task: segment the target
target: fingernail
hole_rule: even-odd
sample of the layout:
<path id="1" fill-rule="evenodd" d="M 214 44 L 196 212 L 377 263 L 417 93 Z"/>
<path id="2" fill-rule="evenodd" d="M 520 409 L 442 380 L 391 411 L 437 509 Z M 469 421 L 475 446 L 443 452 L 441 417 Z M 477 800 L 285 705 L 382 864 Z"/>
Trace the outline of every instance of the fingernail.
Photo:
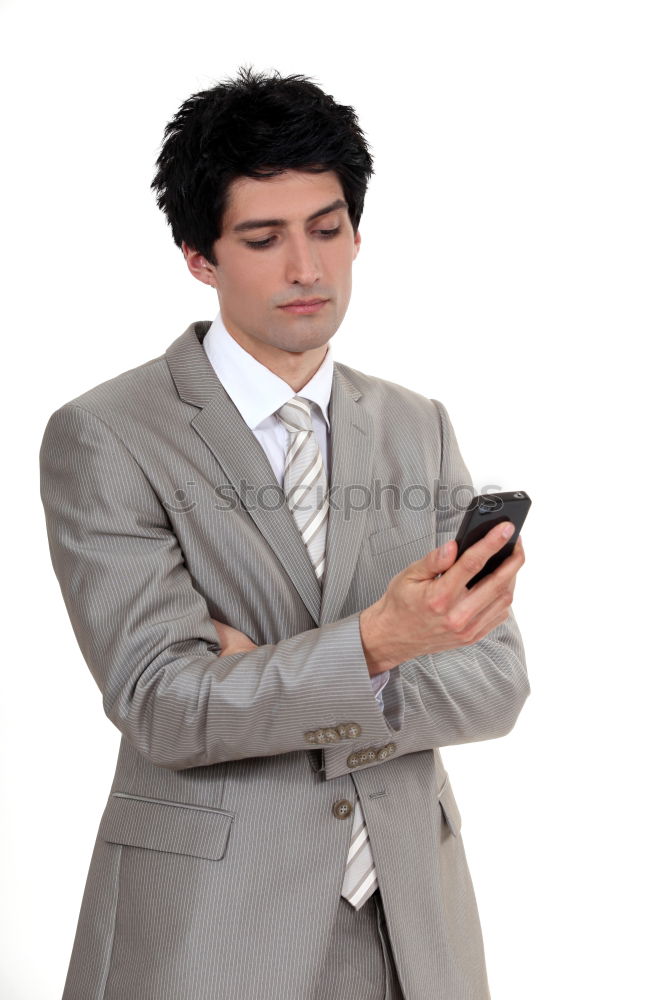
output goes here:
<path id="1" fill-rule="evenodd" d="M 501 532 L 502 537 L 509 538 L 514 532 L 514 526 L 511 524 L 509 524 L 503 528 Z"/>

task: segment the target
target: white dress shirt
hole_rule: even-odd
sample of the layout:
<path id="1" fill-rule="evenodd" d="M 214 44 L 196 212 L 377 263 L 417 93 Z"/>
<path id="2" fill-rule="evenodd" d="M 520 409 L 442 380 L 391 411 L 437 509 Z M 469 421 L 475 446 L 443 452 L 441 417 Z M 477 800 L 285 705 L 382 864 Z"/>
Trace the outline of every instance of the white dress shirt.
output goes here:
<path id="1" fill-rule="evenodd" d="M 330 425 L 328 412 L 333 378 L 333 361 L 330 342 L 323 362 L 308 382 L 297 394 L 286 382 L 246 351 L 227 331 L 219 311 L 203 339 L 203 347 L 216 374 L 244 420 L 263 448 L 273 469 L 277 482 L 283 485 L 289 433 L 274 412 L 296 395 L 303 396 L 317 405 L 312 408 L 313 429 L 322 454 L 327 476 L 329 468 Z M 390 671 L 385 671 L 370 677 L 376 699 L 383 711 L 384 705 L 381 691 L 390 678 Z"/>

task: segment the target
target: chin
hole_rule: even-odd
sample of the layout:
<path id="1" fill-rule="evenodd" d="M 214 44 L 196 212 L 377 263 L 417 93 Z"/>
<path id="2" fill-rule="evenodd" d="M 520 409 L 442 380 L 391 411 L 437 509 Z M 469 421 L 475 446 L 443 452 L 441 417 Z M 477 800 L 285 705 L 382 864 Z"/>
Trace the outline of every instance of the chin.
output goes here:
<path id="1" fill-rule="evenodd" d="M 315 350 L 324 346 L 329 342 L 335 331 L 330 329 L 322 330 L 313 330 L 305 332 L 301 331 L 297 336 L 285 336 L 277 338 L 273 342 L 275 347 L 294 353 L 302 353 L 309 350 Z"/>

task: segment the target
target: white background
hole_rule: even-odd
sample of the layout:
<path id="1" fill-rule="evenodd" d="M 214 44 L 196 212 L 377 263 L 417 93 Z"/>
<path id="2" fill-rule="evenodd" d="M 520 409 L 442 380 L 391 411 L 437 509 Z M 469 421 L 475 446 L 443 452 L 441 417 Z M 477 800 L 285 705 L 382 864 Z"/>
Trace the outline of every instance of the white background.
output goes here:
<path id="1" fill-rule="evenodd" d="M 2 808 L 2 997 L 8 1000 L 53 1000 L 62 992 L 90 855 L 113 775 L 119 739 L 76 644 L 49 557 L 39 491 L 38 450 L 48 416 L 84 390 L 158 355 L 195 319 L 213 319 L 215 296 L 190 276 L 149 190 L 164 125 L 187 96 L 237 72 L 240 65 L 308 75 L 339 102 L 354 105 L 376 161 L 364 211 L 351 306 L 332 343 L 335 358 L 445 403 L 476 486 L 527 490 L 534 502 L 522 535 L 527 559 L 517 582 L 514 609 L 526 646 L 532 693 L 508 737 L 441 750 L 463 815 L 463 835 L 482 920 L 493 1000 L 651 998 L 663 994 L 663 669 L 663 373 L 665 232 L 664 29 L 661 4 L 637 2 L 480 2 L 395 5 L 167 2 L 95 4 L 64 1 L 0 4 L 3 420 L 4 429 L 3 551 Z"/>

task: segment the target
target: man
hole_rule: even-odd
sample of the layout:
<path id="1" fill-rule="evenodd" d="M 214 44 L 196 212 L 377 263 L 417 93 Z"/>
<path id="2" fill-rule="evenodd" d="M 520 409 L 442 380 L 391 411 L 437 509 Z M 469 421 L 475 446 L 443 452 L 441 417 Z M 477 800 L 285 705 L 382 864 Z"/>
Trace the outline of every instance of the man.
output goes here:
<path id="1" fill-rule="evenodd" d="M 122 734 L 116 773 L 93 850 L 63 1000 L 267 1000 L 488 998 L 481 927 L 460 833 L 460 815 L 437 747 L 503 736 L 511 730 L 529 692 L 522 642 L 510 606 L 523 552 L 520 540 L 511 557 L 470 591 L 465 584 L 505 542 L 500 525 L 457 560 L 454 538 L 472 484 L 443 404 L 333 361 L 329 343 L 348 310 L 353 262 L 360 248 L 359 221 L 372 162 L 354 114 L 303 77 L 270 77 L 242 69 L 238 78 L 189 97 L 167 128 L 153 186 L 192 275 L 215 289 L 220 311 L 213 321 L 192 323 L 159 357 L 89 390 L 51 414 L 40 450 L 41 484 L 52 561 L 82 653 L 102 693 L 104 710 Z"/>

